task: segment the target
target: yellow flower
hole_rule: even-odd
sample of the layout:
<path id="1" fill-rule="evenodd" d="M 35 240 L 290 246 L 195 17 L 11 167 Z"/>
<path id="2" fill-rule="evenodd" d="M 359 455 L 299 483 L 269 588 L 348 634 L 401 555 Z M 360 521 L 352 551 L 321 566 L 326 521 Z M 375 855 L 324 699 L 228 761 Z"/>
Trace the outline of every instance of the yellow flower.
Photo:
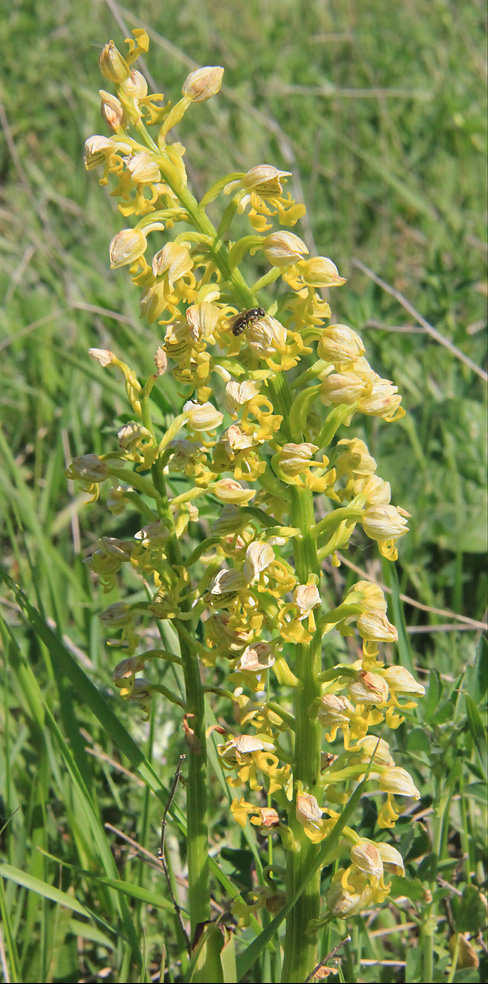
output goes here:
<path id="1" fill-rule="evenodd" d="M 109 247 L 110 263 L 111 269 L 119 268 L 125 265 L 130 265 L 140 258 L 144 254 L 147 247 L 147 241 L 143 231 L 137 228 L 121 230 L 112 240 Z"/>

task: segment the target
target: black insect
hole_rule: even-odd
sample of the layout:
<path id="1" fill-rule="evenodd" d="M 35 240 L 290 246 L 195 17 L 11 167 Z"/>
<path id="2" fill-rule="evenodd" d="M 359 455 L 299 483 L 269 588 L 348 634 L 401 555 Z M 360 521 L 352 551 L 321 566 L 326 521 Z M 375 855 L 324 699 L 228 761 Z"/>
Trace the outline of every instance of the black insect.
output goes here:
<path id="1" fill-rule="evenodd" d="M 265 317 L 266 312 L 262 307 L 258 307 L 243 311 L 236 315 L 232 320 L 231 325 L 231 329 L 234 336 L 240 336 L 250 324 L 259 319 Z"/>

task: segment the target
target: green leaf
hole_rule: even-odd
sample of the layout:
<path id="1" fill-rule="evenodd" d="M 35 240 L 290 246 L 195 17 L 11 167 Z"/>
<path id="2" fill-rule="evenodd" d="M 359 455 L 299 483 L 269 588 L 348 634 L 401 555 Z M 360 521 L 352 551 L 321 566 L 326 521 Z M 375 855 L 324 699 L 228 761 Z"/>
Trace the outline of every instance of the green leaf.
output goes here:
<path id="1" fill-rule="evenodd" d="M 456 909 L 458 913 L 456 917 L 456 931 L 460 933 L 468 932 L 472 935 L 475 935 L 483 929 L 487 921 L 487 906 L 485 900 L 475 886 L 471 885 L 465 887 L 461 899 L 457 899 Z"/>
<path id="2" fill-rule="evenodd" d="M 477 754 L 480 765 L 486 780 L 487 774 L 487 733 L 476 704 L 470 696 L 466 696 L 466 705 L 469 727 Z"/>

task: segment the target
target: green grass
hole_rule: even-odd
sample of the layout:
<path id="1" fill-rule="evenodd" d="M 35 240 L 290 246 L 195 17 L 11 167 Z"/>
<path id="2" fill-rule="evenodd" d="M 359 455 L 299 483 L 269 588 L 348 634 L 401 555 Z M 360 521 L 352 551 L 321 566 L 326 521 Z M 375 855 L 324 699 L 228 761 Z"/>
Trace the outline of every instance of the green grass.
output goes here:
<path id="1" fill-rule="evenodd" d="M 390 585 L 402 663 L 413 667 L 429 690 L 413 723 L 398 729 L 395 759 L 411 770 L 423 797 L 417 821 L 401 820 L 397 844 L 407 858 L 410 888 L 399 882 L 395 902 L 351 925 L 352 943 L 341 952 L 343 981 L 421 981 L 423 942 L 432 939 L 433 981 L 451 980 L 448 941 L 455 928 L 475 934 L 486 924 L 484 855 L 486 750 L 482 705 L 486 696 L 486 653 L 481 632 L 486 608 L 486 435 L 485 382 L 462 357 L 482 368 L 485 359 L 486 247 L 484 10 L 479 2 L 416 0 L 400 6 L 384 0 L 217 4 L 204 0 L 139 6 L 143 21 L 114 4 L 14 3 L 0 15 L 3 60 L 0 231 L 1 264 L 0 525 L 4 571 L 23 589 L 20 595 L 4 580 L 1 601 L 4 677 L 0 751 L 3 944 L 6 950 L 4 980 L 76 981 L 80 979 L 148 980 L 166 960 L 164 981 L 178 980 L 184 948 L 157 858 L 161 819 L 183 741 L 177 716 L 160 703 L 148 727 L 112 694 L 113 653 L 104 644 L 96 613 L 123 595 L 102 595 L 82 561 L 99 535 L 124 535 L 123 523 L 74 499 L 64 473 L 71 456 L 108 447 L 124 407 L 116 384 L 86 354 L 90 346 L 111 347 L 143 375 L 150 373 L 158 328 L 139 321 L 137 297 L 123 271 L 108 271 L 108 242 L 126 223 L 82 161 L 84 139 L 105 129 L 98 112 L 98 49 L 110 38 L 122 42 L 114 11 L 131 27 L 144 25 L 152 36 L 147 65 L 157 87 L 176 99 L 188 70 L 200 64 L 225 65 L 222 94 L 187 114 L 180 129 L 197 195 L 222 174 L 267 162 L 294 172 L 294 194 L 308 205 L 306 219 L 297 230 L 313 251 L 332 257 L 349 283 L 331 296 L 334 321 L 347 323 L 364 334 L 371 364 L 400 387 L 408 416 L 390 428 L 372 418 L 363 425 L 363 435 L 400 504 L 412 514 L 410 535 L 401 541 L 397 583 L 388 567 L 378 568 L 375 552 L 358 547 L 353 562 Z M 212 835 L 224 885 L 214 876 L 216 905 L 225 905 L 232 893 L 229 877 L 244 885 L 250 878 L 251 849 L 226 822 L 227 800 L 216 771 Z M 184 792 L 178 788 L 168 835 L 174 892 L 185 906 Z M 481 967 L 456 971 L 455 982 L 486 980 L 486 963 L 477 943 Z M 272 957 L 250 969 L 245 981 L 274 980 Z M 451 345 L 441 344 L 400 304 L 399 294 Z M 382 288 L 354 259 L 390 286 Z M 365 807 L 365 835 L 375 821 Z M 354 578 L 345 565 L 339 573 L 348 584 Z M 331 948 L 347 933 L 329 938 Z"/>

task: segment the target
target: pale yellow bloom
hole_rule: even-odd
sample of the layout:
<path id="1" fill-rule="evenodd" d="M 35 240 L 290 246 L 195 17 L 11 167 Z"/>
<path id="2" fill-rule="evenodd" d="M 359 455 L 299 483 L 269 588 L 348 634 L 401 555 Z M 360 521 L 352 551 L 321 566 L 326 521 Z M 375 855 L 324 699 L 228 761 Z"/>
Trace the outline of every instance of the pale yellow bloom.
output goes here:
<path id="1" fill-rule="evenodd" d="M 188 423 L 191 428 L 197 432 L 205 432 L 212 431 L 219 427 L 223 420 L 223 414 L 214 407 L 211 403 L 207 402 L 203 404 L 196 404 L 189 400 L 183 407 L 183 413 L 187 414 Z"/>
<path id="2" fill-rule="evenodd" d="M 112 240 L 109 247 L 110 263 L 111 269 L 119 268 L 125 265 L 130 265 L 143 255 L 147 247 L 147 241 L 145 235 L 141 229 L 134 228 L 121 230 Z"/>

